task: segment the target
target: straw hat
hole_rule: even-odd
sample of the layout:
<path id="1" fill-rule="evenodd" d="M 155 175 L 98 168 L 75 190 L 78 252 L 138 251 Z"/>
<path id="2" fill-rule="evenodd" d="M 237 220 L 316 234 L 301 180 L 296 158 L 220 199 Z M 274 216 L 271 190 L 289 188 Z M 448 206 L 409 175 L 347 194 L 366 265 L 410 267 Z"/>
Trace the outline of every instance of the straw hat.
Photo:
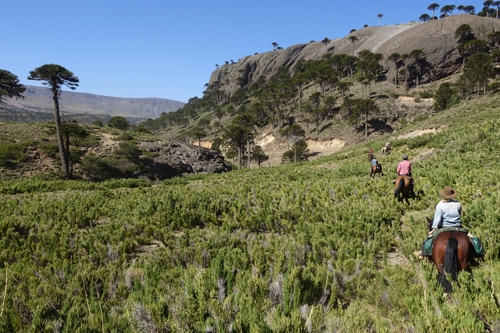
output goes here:
<path id="1" fill-rule="evenodd" d="M 456 197 L 458 193 L 457 192 L 455 189 L 450 186 L 446 186 L 441 190 L 439 190 L 439 193 L 443 199 L 448 200 L 450 200 Z"/>

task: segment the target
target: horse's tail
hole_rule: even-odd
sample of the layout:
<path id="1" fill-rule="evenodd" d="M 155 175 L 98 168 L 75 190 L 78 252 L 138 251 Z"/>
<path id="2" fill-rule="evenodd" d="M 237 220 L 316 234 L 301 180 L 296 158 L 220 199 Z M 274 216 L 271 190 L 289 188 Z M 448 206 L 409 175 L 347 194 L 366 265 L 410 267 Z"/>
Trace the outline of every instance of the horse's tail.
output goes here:
<path id="1" fill-rule="evenodd" d="M 447 248 L 446 246 L 446 248 L 444 266 L 446 272 L 450 274 L 451 274 L 452 279 L 456 279 L 458 271 L 458 242 L 456 238 L 452 237 L 448 240 Z"/>
<path id="2" fill-rule="evenodd" d="M 446 248 L 445 256 L 444 261 L 444 271 L 440 275 L 439 280 L 442 286 L 445 290 L 448 293 L 452 291 L 452 286 L 450 282 L 446 278 L 446 273 L 450 274 L 451 278 L 454 280 L 456 280 L 458 273 L 458 242 L 456 238 L 450 237 L 448 241 Z"/>
<path id="3" fill-rule="evenodd" d="M 394 197 L 397 198 L 398 198 L 404 186 L 404 178 L 400 178 L 396 185 L 396 189 L 394 193 Z"/>

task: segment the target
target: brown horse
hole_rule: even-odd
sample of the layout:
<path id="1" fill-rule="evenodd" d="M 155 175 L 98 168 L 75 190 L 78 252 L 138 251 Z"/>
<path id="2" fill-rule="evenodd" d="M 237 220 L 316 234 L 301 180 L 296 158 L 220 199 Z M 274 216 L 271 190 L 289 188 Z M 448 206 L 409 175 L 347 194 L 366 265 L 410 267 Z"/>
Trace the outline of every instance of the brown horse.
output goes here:
<path id="1" fill-rule="evenodd" d="M 374 178 L 377 173 L 379 176 L 383 176 L 384 174 L 382 170 L 382 166 L 383 165 L 379 164 L 375 166 L 372 165 L 370 169 L 370 177 L 373 178 Z"/>
<path id="2" fill-rule="evenodd" d="M 414 192 L 413 187 L 412 179 L 410 177 L 403 175 L 401 175 L 396 178 L 395 183 L 395 188 L 394 197 L 398 199 L 398 201 L 403 203 L 403 201 L 406 201 L 409 205 L 409 198 L 415 198 L 416 196 Z"/>
<path id="3" fill-rule="evenodd" d="M 438 280 L 447 293 L 452 292 L 452 287 L 450 281 L 447 281 L 446 274 L 450 275 L 451 279 L 456 280 L 459 271 L 467 269 L 471 260 L 473 260 L 474 250 L 468 236 L 464 232 L 451 230 L 453 231 L 443 231 L 436 236 L 434 240 L 432 252 L 432 260 L 438 271 Z M 432 228 L 432 220 L 427 217 L 429 232 Z"/>

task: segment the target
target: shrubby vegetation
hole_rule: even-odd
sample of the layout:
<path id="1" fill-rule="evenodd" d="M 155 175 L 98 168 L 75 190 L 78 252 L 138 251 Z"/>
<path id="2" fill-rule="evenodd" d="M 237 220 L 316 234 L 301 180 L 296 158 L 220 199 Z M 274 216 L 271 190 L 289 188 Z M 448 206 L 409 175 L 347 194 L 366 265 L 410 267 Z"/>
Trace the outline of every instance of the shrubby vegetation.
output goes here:
<path id="1" fill-rule="evenodd" d="M 450 126 L 436 134 L 391 141 L 393 153 L 379 159 L 389 175 L 378 179 L 369 179 L 368 145 L 353 146 L 339 153 L 310 162 L 212 175 L 202 175 L 172 179 L 159 184 L 136 180 L 117 180 L 95 183 L 79 181 L 47 181 L 28 179 L 0 181 L 0 288 L 1 292 L 0 331 L 64 332 L 68 331 L 175 332 L 209 332 L 456 331 L 479 332 L 500 328 L 499 290 L 500 248 L 499 238 L 500 162 L 496 157 L 500 151 L 498 96 L 446 110 L 425 120 L 417 126 L 437 127 L 442 124 Z M 485 262 L 460 275 L 453 294 L 445 299 L 432 264 L 415 260 L 411 253 L 419 247 L 426 234 L 424 217 L 431 215 L 438 200 L 437 191 L 445 185 L 454 185 L 465 208 L 464 225 L 483 240 L 487 252 Z M 420 199 L 404 207 L 394 199 L 390 171 L 395 169 L 402 153 L 408 153 L 413 161 L 417 189 L 423 192 Z M 369 143 L 370 147 L 383 146 L 385 137 Z M 123 155 L 134 155 L 133 149 L 124 144 Z"/>

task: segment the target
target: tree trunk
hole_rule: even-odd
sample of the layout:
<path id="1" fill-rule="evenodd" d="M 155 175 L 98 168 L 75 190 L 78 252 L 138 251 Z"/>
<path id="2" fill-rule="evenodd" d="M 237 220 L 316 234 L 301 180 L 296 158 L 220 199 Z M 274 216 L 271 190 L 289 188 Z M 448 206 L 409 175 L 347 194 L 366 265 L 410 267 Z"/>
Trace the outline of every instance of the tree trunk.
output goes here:
<path id="1" fill-rule="evenodd" d="M 367 138 L 368 134 L 367 136 L 368 126 L 368 111 L 365 111 L 365 138 Z"/>
<path id="2" fill-rule="evenodd" d="M 405 63 L 405 67 L 404 71 L 405 69 L 404 77 L 404 81 L 405 91 L 409 90 L 408 89 L 407 84 L 407 66 Z"/>
<path id="3" fill-rule="evenodd" d="M 251 168 L 251 159 L 250 144 L 250 140 L 247 140 L 247 144 L 248 160 L 248 168 L 252 169 Z"/>
<path id="4" fill-rule="evenodd" d="M 397 81 L 398 71 L 398 67 L 396 62 L 395 65 L 395 76 L 394 81 L 395 79 L 395 85 L 398 85 L 398 79 Z"/>
<path id="5" fill-rule="evenodd" d="M 242 148 L 240 147 L 236 148 L 238 149 L 238 170 L 241 170 L 242 166 Z"/>
<path id="6" fill-rule="evenodd" d="M 54 113 L 55 120 L 56 134 L 58 142 L 58 146 L 59 150 L 62 169 L 67 178 L 69 175 L 69 170 L 68 166 L 63 142 L 61 134 L 61 124 L 59 108 L 58 95 L 57 87 L 53 87 L 52 90 L 53 99 Z"/>

